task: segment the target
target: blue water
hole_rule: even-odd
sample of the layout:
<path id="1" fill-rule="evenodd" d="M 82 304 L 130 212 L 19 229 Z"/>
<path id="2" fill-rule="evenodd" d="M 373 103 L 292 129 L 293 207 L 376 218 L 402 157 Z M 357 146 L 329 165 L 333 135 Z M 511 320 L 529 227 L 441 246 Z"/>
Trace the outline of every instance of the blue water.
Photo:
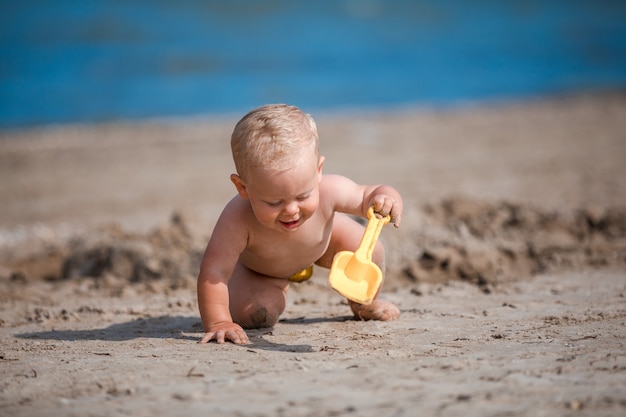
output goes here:
<path id="1" fill-rule="evenodd" d="M 295 1 L 119 0 L 0 0 L 0 129 L 58 123 L 213 114 L 239 114 L 267 102 L 289 102 L 311 112 L 350 108 L 385 108 L 412 105 L 447 106 L 476 100 L 517 98 L 565 92 L 626 87 L 626 1 L 542 0 L 513 1 L 483 0 L 342 0 Z"/>

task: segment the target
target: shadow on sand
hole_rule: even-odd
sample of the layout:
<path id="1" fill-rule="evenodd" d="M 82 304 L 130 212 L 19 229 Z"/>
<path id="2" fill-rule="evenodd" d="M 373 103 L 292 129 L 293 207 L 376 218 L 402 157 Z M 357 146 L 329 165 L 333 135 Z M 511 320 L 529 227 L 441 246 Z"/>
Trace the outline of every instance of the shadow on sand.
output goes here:
<path id="1" fill-rule="evenodd" d="M 27 339 L 77 341 L 93 340 L 108 341 L 127 341 L 142 338 L 171 339 L 185 340 L 196 342 L 200 340 L 202 333 L 202 326 L 198 317 L 173 316 L 164 315 L 157 317 L 138 318 L 127 322 L 113 324 L 105 328 L 72 330 L 49 330 L 16 334 L 16 337 Z M 309 345 L 292 345 L 277 343 L 267 340 L 267 336 L 271 336 L 273 328 L 268 329 L 248 330 L 251 343 L 241 346 L 250 349 L 257 349 L 282 352 L 294 352 L 303 353 L 316 351 Z M 280 324 L 308 324 L 326 322 L 342 322 L 353 319 L 347 316 L 328 318 L 310 318 L 300 317 L 289 319 L 281 319 Z"/>
<path id="2" fill-rule="evenodd" d="M 199 338 L 185 333 L 202 333 L 202 327 L 199 318 L 195 317 L 173 316 L 165 315 L 157 317 L 138 318 L 124 323 L 116 323 L 104 328 L 76 330 L 54 330 L 23 333 L 15 335 L 20 338 L 31 339 L 62 340 L 69 341 L 91 340 L 114 341 L 125 341 L 140 338 L 150 338 L 165 339 L 169 338 L 178 339 L 196 340 Z"/>

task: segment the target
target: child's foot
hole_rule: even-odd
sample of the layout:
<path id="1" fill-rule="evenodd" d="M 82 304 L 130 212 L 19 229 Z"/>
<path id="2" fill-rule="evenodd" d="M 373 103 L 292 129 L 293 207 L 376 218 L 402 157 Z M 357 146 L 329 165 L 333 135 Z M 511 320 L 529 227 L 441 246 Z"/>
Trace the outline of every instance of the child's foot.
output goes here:
<path id="1" fill-rule="evenodd" d="M 388 301 L 379 299 L 375 299 L 370 305 L 364 305 L 349 301 L 352 310 L 356 318 L 363 320 L 376 320 L 385 321 L 398 319 L 400 315 L 400 311 L 395 305 Z"/>

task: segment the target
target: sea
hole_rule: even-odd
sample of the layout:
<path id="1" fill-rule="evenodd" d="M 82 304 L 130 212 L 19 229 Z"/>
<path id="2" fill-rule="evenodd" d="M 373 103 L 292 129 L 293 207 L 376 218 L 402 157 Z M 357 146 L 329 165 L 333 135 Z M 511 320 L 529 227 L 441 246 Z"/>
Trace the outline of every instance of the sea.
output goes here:
<path id="1" fill-rule="evenodd" d="M 0 130 L 59 124 L 230 115 L 240 115 L 257 106 L 268 103 L 291 103 L 310 113 L 352 110 L 391 110 L 415 106 L 446 107 L 495 100 L 521 100 L 533 97 L 587 91 L 626 89 L 626 0 L 269 0 L 265 1 L 243 0 L 0 0 Z"/>

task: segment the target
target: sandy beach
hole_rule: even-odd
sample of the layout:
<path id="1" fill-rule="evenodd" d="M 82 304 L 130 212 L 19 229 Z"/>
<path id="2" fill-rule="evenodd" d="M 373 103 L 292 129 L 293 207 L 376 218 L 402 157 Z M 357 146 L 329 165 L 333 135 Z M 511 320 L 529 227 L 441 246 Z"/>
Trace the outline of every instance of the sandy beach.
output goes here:
<path id="1" fill-rule="evenodd" d="M 251 345 L 197 345 L 202 332 L 196 301 L 195 280 L 202 252 L 220 211 L 235 191 L 227 176 L 234 170 L 228 140 L 237 117 L 184 119 L 50 127 L 0 133 L 0 416 L 172 416 L 202 413 L 227 416 L 626 416 L 626 92 L 610 92 L 513 102 L 476 104 L 447 110 L 422 108 L 384 112 L 316 114 L 326 172 L 344 174 L 361 183 L 390 183 L 399 189 L 406 202 L 401 229 L 386 228 L 382 235 L 388 257 L 384 296 L 398 305 L 403 315 L 396 322 L 363 322 L 352 319 L 346 302 L 328 287 L 326 270 L 317 269 L 313 280 L 290 286 L 286 313 L 275 328 L 250 332 Z"/>

